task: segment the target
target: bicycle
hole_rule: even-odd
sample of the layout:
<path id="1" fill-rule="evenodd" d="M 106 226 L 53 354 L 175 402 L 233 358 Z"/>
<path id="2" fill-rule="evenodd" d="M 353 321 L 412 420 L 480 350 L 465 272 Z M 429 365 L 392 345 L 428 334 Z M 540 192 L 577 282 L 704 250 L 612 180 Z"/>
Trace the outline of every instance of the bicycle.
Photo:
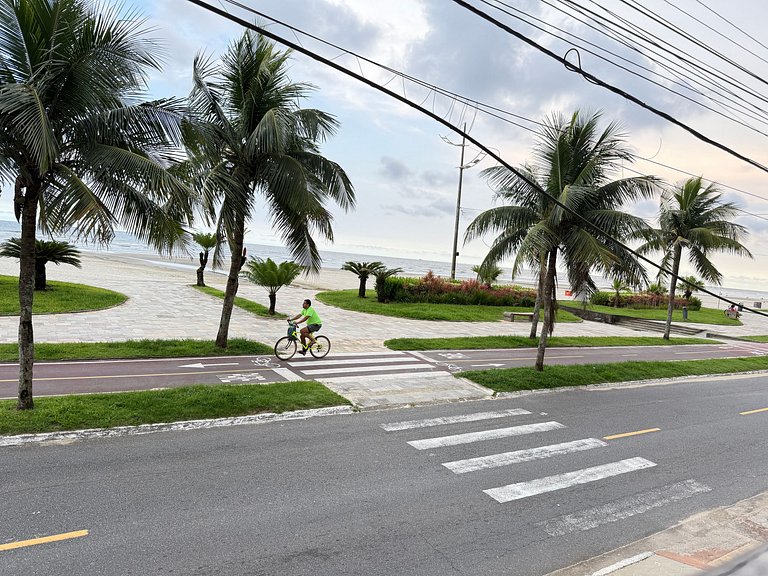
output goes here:
<path id="1" fill-rule="evenodd" d="M 311 355 L 316 358 L 322 358 L 327 355 L 331 347 L 331 343 L 328 337 L 321 335 L 315 337 L 315 342 L 305 346 L 300 342 L 300 335 L 297 324 L 289 322 L 290 329 L 289 335 L 281 338 L 277 341 L 274 347 L 274 351 L 277 358 L 281 360 L 290 360 L 296 353 L 298 345 L 302 345 L 306 351 L 307 348 Z"/>

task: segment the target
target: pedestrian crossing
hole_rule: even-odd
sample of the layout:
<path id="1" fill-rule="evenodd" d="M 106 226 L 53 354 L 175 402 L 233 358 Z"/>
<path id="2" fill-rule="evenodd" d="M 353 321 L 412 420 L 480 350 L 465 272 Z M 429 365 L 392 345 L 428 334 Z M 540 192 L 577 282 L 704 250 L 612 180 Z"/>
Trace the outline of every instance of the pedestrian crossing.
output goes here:
<path id="1" fill-rule="evenodd" d="M 387 433 L 404 436 L 405 444 L 419 451 L 430 450 L 430 456 L 438 456 L 442 467 L 466 478 L 475 478 L 470 474 L 495 469 L 496 473 L 490 477 L 497 480 L 506 475 L 514 482 L 490 488 L 480 485 L 479 490 L 497 503 L 512 506 L 516 502 L 586 485 L 597 485 L 612 478 L 645 473 L 658 467 L 657 463 L 641 456 L 632 456 L 614 460 L 610 458 L 610 438 L 582 438 L 562 440 L 568 429 L 566 425 L 519 408 L 503 410 L 472 412 L 444 417 L 383 423 L 379 426 Z M 555 536 L 587 530 L 618 521 L 709 492 L 711 488 L 693 479 L 683 481 L 632 494 L 590 508 L 547 520 L 538 524 L 548 535 Z M 483 454 L 461 459 L 450 459 L 451 449 L 460 451 L 464 457 L 469 452 L 487 450 L 486 445 L 499 446 L 498 440 L 517 449 L 491 454 Z M 531 478 L 536 461 L 547 461 L 548 474 Z M 573 469 L 574 457 L 584 461 L 585 466 Z M 440 435 L 433 434 L 438 428 L 456 433 Z M 476 428 L 465 432 L 454 430 L 459 426 Z M 499 427 L 498 422 L 505 419 L 512 425 Z M 552 442 L 549 434 L 555 433 L 560 441 Z M 637 485 L 647 484 L 650 479 L 644 478 Z M 515 423 L 520 417 L 525 421 Z"/>
<path id="2" fill-rule="evenodd" d="M 401 373 L 428 372 L 439 369 L 426 359 L 403 352 L 393 351 L 374 351 L 355 353 L 334 353 L 333 358 L 317 359 L 310 357 L 295 357 L 286 363 L 289 370 L 307 379 L 329 378 L 362 375 L 396 374 Z"/>
<path id="3" fill-rule="evenodd" d="M 741 341 L 730 343 L 729 344 L 726 349 L 734 350 L 740 357 L 746 354 L 760 356 L 768 354 L 768 343 Z"/>

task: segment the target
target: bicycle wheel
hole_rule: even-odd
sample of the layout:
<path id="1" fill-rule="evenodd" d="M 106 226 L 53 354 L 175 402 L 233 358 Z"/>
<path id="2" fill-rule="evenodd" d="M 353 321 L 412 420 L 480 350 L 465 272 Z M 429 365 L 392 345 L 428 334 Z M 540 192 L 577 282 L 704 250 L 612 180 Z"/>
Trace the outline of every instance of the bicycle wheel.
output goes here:
<path id="1" fill-rule="evenodd" d="M 296 340 L 285 336 L 278 340 L 275 345 L 274 350 L 276 357 L 282 360 L 290 360 L 295 354 L 297 349 Z"/>
<path id="2" fill-rule="evenodd" d="M 310 352 L 314 358 L 322 358 L 326 356 L 330 350 L 331 346 L 330 340 L 325 336 L 316 336 L 316 343 L 310 347 Z"/>

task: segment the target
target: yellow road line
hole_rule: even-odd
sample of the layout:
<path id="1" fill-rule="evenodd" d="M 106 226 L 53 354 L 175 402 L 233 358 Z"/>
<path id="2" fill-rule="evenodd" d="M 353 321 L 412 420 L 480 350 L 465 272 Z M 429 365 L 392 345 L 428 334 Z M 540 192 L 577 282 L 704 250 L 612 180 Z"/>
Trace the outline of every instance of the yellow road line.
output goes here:
<path id="1" fill-rule="evenodd" d="M 0 545 L 0 551 L 4 551 L 19 548 L 65 540 L 82 537 L 89 534 L 89 530 L 79 530 L 81 531 L 76 531 L 49 536 L 22 541 L 8 543 Z"/>
<path id="2" fill-rule="evenodd" d="M 610 440 L 639 435 L 654 432 L 660 431 L 660 428 L 653 428 L 631 432 L 619 434 L 608 436 L 603 437 L 603 440 Z"/>
<path id="3" fill-rule="evenodd" d="M 763 409 L 759 409 L 748 411 L 738 413 L 741 415 L 749 415 L 757 413 L 764 412 L 768 411 L 768 408 L 761 408 Z"/>
<path id="4" fill-rule="evenodd" d="M 204 371 L 171 373 L 143 374 L 94 375 L 90 376 L 49 377 L 37 378 L 34 379 L 35 382 L 48 381 L 71 380 L 103 379 L 124 378 L 139 378 L 160 377 L 203 374 L 240 373 L 249 373 L 263 371 L 272 369 L 262 368 L 253 368 L 255 369 L 231 370 Z M 0 383 L 18 382 L 18 378 L 13 379 L 0 380 Z"/>

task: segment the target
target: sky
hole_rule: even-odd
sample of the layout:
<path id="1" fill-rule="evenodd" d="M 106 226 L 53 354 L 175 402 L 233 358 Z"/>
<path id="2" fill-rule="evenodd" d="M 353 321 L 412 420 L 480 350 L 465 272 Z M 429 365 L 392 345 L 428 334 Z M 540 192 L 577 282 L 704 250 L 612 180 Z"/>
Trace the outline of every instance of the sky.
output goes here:
<path id="1" fill-rule="evenodd" d="M 751 230 L 746 243 L 755 260 L 724 256 L 714 258 L 727 286 L 760 289 L 768 284 L 768 173 L 703 142 L 681 128 L 569 70 L 559 62 L 449 0 L 243 0 L 245 4 L 287 24 L 341 47 L 330 48 L 274 22 L 268 30 L 317 52 L 422 106 L 457 126 L 467 125 L 468 132 L 515 167 L 532 160 L 538 122 L 553 114 L 602 111 L 603 123 L 619 122 L 638 161 L 616 173 L 616 177 L 653 174 L 673 184 L 697 174 L 720 185 L 726 199 L 737 203 L 745 211 L 736 221 Z M 577 15 L 562 1 L 509 0 L 503 2 L 473 0 L 469 2 L 561 57 L 578 45 L 583 69 L 758 163 L 764 163 L 768 129 L 763 119 L 768 87 L 768 49 L 760 40 L 768 9 L 761 1 L 688 0 L 684 2 L 649 0 L 642 5 L 653 14 L 639 14 L 634 1 L 608 0 L 578 2 L 585 12 Z M 446 261 L 451 259 L 460 170 L 461 137 L 418 111 L 297 52 L 292 57 L 289 74 L 293 81 L 310 82 L 317 88 L 303 105 L 333 114 L 341 124 L 338 133 L 321 147 L 324 155 L 342 165 L 356 188 L 357 208 L 347 213 L 332 205 L 334 244 L 320 243 L 324 249 L 372 255 Z M 165 53 L 164 70 L 150 75 L 148 89 L 150 97 L 186 96 L 190 91 L 192 60 L 198 52 L 217 58 L 243 29 L 184 0 L 126 1 L 145 15 Z M 464 229 L 481 212 L 495 206 L 493 191 L 479 173 L 495 163 L 472 146 L 465 148 L 459 228 L 459 262 L 479 263 L 493 240 L 491 236 L 463 246 Z M 504 120 L 443 96 L 344 54 L 342 48 L 460 96 L 495 107 Z M 625 45 L 598 30 L 601 23 L 632 26 L 645 40 L 671 44 L 680 56 L 655 55 L 651 46 L 636 38 Z M 247 239 L 252 243 L 281 244 L 270 225 L 269 215 L 260 206 L 252 218 Z M 658 200 L 648 200 L 625 209 L 653 221 L 658 210 Z M 222 0 L 215 3 L 241 18 L 262 24 L 268 21 Z M 0 195 L 0 219 L 13 219 L 7 187 Z M 668 57 L 673 71 L 663 68 L 661 57 Z M 682 274 L 694 272 L 683 265 Z"/>

